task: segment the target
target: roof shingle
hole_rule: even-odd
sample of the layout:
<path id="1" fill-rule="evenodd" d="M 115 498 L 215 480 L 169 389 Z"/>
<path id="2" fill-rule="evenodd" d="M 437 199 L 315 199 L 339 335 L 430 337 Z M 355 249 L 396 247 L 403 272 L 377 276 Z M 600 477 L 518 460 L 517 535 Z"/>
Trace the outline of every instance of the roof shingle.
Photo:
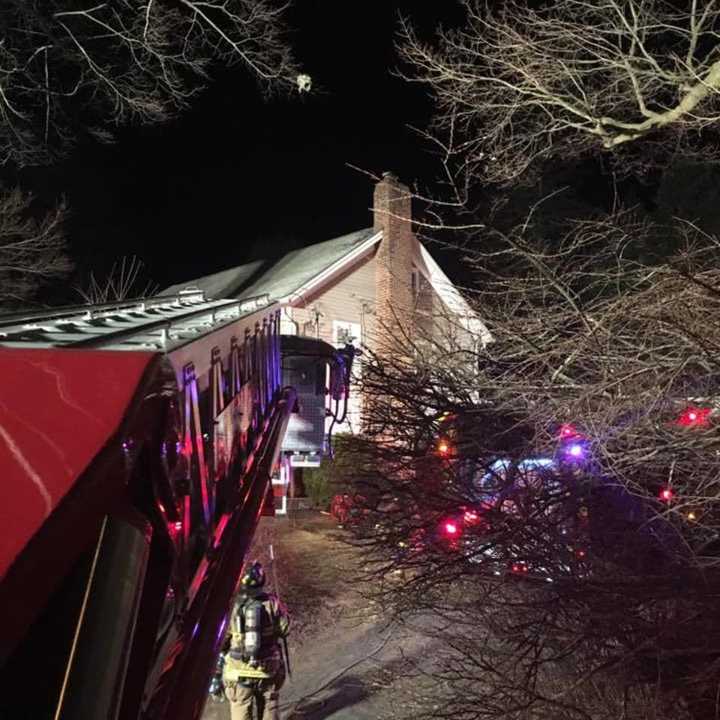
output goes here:
<path id="1" fill-rule="evenodd" d="M 266 261 L 257 261 L 170 286 L 161 293 L 165 295 L 175 294 L 189 287 L 197 287 L 205 292 L 206 297 L 214 299 L 240 297 L 251 297 L 267 294 L 274 300 L 288 296 L 297 291 L 351 252 L 376 233 L 371 227 L 290 252 L 263 271 Z"/>

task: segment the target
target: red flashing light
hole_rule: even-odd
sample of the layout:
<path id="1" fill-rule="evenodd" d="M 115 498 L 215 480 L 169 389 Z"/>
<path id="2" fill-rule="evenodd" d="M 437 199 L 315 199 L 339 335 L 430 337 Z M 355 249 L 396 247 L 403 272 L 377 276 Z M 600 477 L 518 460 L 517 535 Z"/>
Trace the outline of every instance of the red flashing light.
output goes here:
<path id="1" fill-rule="evenodd" d="M 577 550 L 576 551 L 576 556 L 579 558 L 584 558 L 586 554 L 586 553 L 584 550 L 580 549 Z"/>
<path id="2" fill-rule="evenodd" d="M 523 574 L 528 572 L 528 570 L 527 566 L 523 563 L 513 563 L 512 568 L 512 572 L 514 573 Z"/>
<path id="3" fill-rule="evenodd" d="M 701 408 L 693 406 L 689 406 L 679 417 L 676 422 L 679 425 L 685 427 L 696 427 L 708 425 L 710 415 L 712 411 L 711 408 Z"/>
<path id="4" fill-rule="evenodd" d="M 444 526 L 445 532 L 449 535 L 456 535 L 458 532 L 458 528 L 456 524 L 452 522 L 446 522 Z"/>
<path id="5" fill-rule="evenodd" d="M 568 423 L 563 423 L 560 428 L 559 435 L 560 439 L 567 439 L 581 436 L 580 434 L 573 425 Z"/>
<path id="6" fill-rule="evenodd" d="M 662 488 L 659 494 L 660 499 L 665 502 L 670 502 L 674 496 L 674 491 L 670 488 Z"/>

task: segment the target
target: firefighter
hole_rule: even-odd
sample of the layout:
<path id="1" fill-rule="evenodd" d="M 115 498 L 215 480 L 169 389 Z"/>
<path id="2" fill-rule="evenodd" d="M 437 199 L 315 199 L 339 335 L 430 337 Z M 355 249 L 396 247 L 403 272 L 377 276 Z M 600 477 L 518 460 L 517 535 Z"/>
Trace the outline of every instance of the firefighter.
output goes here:
<path id="1" fill-rule="evenodd" d="M 231 614 L 229 632 L 229 647 L 225 655 L 222 670 L 222 679 L 226 696 L 231 704 L 231 720 L 279 720 L 279 691 L 285 680 L 285 660 L 281 643 L 288 634 L 289 620 L 287 611 L 275 594 L 264 592 L 265 572 L 260 562 L 253 562 L 241 578 L 241 587 Z"/>

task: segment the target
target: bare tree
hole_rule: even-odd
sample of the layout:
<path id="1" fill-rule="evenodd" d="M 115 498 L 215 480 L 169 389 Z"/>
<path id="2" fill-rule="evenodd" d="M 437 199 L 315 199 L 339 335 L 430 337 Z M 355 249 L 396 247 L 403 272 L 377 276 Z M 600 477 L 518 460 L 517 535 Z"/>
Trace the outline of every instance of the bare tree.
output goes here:
<path id="1" fill-rule="evenodd" d="M 148 297 L 157 293 L 159 289 L 159 285 L 145 275 L 145 264 L 136 256 L 125 256 L 118 261 L 114 262 L 108 273 L 98 279 L 93 271 L 90 275 L 86 285 L 75 287 L 76 291 L 87 304 L 97 304 L 136 298 Z"/>
<path id="2" fill-rule="evenodd" d="M 500 3 L 463 0 L 467 21 L 457 30 L 441 31 L 436 45 L 422 42 L 407 21 L 401 25 L 401 51 L 408 63 L 407 79 L 427 85 L 438 101 L 435 140 L 460 173 L 500 184 L 516 181 L 541 159 L 576 157 L 590 151 L 628 149 L 619 155 L 619 168 L 652 164 L 658 157 L 689 148 L 703 130 L 720 118 L 720 5 L 714 0 L 672 3 L 661 0 L 553 0 L 534 9 L 517 0 Z M 639 156 L 635 148 L 639 139 L 645 139 Z M 704 150 L 714 155 L 714 146 Z"/>
<path id="3" fill-rule="evenodd" d="M 17 189 L 13 190 L 0 192 L 0 307 L 7 310 L 33 299 L 45 283 L 67 276 L 72 266 L 67 254 L 62 224 L 66 208 L 62 204 L 37 220 L 32 211 L 31 204 L 32 198 Z"/>
<path id="4" fill-rule="evenodd" d="M 83 125 L 101 139 L 107 139 L 112 126 L 131 121 L 150 123 L 164 120 L 185 106 L 204 84 L 211 61 L 241 65 L 266 89 L 296 83 L 297 71 L 284 38 L 284 5 L 270 0 L 121 0 L 117 2 L 76 2 L 72 0 L 10 0 L 4 4 L 0 19 L 3 41 L 0 47 L 0 139 L 3 149 L 2 161 L 11 160 L 21 165 L 43 163 L 69 148 Z M 297 88 L 306 89 L 308 77 L 300 75 Z"/>
<path id="5" fill-rule="evenodd" d="M 267 91 L 296 86 L 299 91 L 308 91 L 311 81 L 307 75 L 298 75 L 285 36 L 285 3 L 272 0 L 150 0 L 86 3 L 70 0 L 8 0 L 0 13 L 2 40 L 0 48 L 0 162 L 22 166 L 50 162 L 67 153 L 83 130 L 102 140 L 112 140 L 112 127 L 129 122 L 152 123 L 163 121 L 183 109 L 206 82 L 211 63 L 238 64 Z M 7 239 L 0 250 L 8 259 L 0 271 L 7 280 L 0 291 L 4 303 L 24 301 L 35 294 L 40 281 L 64 273 L 69 267 L 60 230 L 61 209 L 36 224 L 28 218 L 20 219 L 25 198 L 20 191 L 13 191 L 0 200 L 0 222 L 7 222 Z M 137 265 L 124 266 L 102 286 L 92 277 L 87 297 L 116 297 L 135 287 Z"/>
<path id="6" fill-rule="evenodd" d="M 476 274 L 474 305 L 493 338 L 461 358 L 445 340 L 423 336 L 422 326 L 396 341 L 409 351 L 366 359 L 362 383 L 374 418 L 367 444 L 376 461 L 358 466 L 355 482 L 366 509 L 355 528 L 381 601 L 399 622 L 418 622 L 439 642 L 430 672 L 438 683 L 428 706 L 431 717 L 521 719 L 720 718 L 720 629 L 713 610 L 720 592 L 720 496 L 717 435 L 720 336 L 715 331 L 720 287 L 718 240 L 687 221 L 660 228 L 629 212 L 569 222 L 550 241 L 533 227 L 533 211 L 521 226 L 501 232 L 478 221 L 474 192 L 485 182 L 508 185 L 534 176 L 548 159 L 573 159 L 591 152 L 606 152 L 622 171 L 646 170 L 679 150 L 715 152 L 700 137 L 716 120 L 719 72 L 717 3 L 672 4 L 639 0 L 555 0 L 533 9 L 512 0 L 499 7 L 467 0 L 464 26 L 440 33 L 437 45 L 424 44 L 405 21 L 401 27 L 407 79 L 426 84 L 437 99 L 437 116 L 427 135 L 439 146 L 452 194 L 449 203 L 423 198 L 431 214 L 425 230 L 450 229 Z M 463 218 L 450 221 L 449 212 L 460 209 Z"/>
<path id="7" fill-rule="evenodd" d="M 443 343 L 416 330 L 409 353 L 365 359 L 362 388 L 371 401 L 375 437 L 366 441 L 374 462 L 359 463 L 354 482 L 366 509 L 355 529 L 376 586 L 382 602 L 402 622 L 419 621 L 440 643 L 432 673 L 439 683 L 429 715 L 459 718 L 668 718 L 719 718 L 720 627 L 715 609 L 720 592 L 720 471 L 717 432 L 720 337 L 714 321 L 720 301 L 720 276 L 714 264 L 719 242 L 686 223 L 660 229 L 623 213 L 603 220 L 576 223 L 558 246 L 529 241 L 524 227 L 494 238 L 469 258 L 479 273 L 475 303 L 493 337 L 468 363 L 446 363 Z M 676 251 L 663 263 L 647 253 L 660 235 L 670 235 Z"/>

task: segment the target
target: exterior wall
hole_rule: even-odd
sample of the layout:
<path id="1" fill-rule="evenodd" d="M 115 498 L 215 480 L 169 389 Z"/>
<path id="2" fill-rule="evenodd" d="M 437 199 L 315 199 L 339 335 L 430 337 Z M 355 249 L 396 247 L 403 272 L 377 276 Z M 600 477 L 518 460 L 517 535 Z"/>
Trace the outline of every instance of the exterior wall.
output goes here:
<path id="1" fill-rule="evenodd" d="M 331 344 L 336 344 L 333 321 L 341 321 L 358 324 L 361 329 L 360 343 L 365 343 L 373 337 L 375 328 L 375 271 L 376 261 L 374 257 L 361 260 L 356 264 L 331 286 L 324 288 L 318 293 L 305 299 L 302 307 L 292 307 L 292 319 L 299 327 L 299 334 L 320 338 Z"/>
<path id="2" fill-rule="evenodd" d="M 416 296 L 415 309 L 415 321 L 417 329 L 417 342 L 420 347 L 427 346 L 434 340 L 446 348 L 459 349 L 463 348 L 468 349 L 474 346 L 466 329 L 462 327 L 460 320 L 450 311 L 425 277 L 421 277 L 418 282 L 419 290 Z"/>
<path id="3" fill-rule="evenodd" d="M 428 281 L 420 272 L 416 270 L 417 276 L 417 290 L 415 296 L 415 321 L 421 337 L 425 336 L 432 333 L 434 325 L 434 318 L 439 311 L 442 304 Z"/>

